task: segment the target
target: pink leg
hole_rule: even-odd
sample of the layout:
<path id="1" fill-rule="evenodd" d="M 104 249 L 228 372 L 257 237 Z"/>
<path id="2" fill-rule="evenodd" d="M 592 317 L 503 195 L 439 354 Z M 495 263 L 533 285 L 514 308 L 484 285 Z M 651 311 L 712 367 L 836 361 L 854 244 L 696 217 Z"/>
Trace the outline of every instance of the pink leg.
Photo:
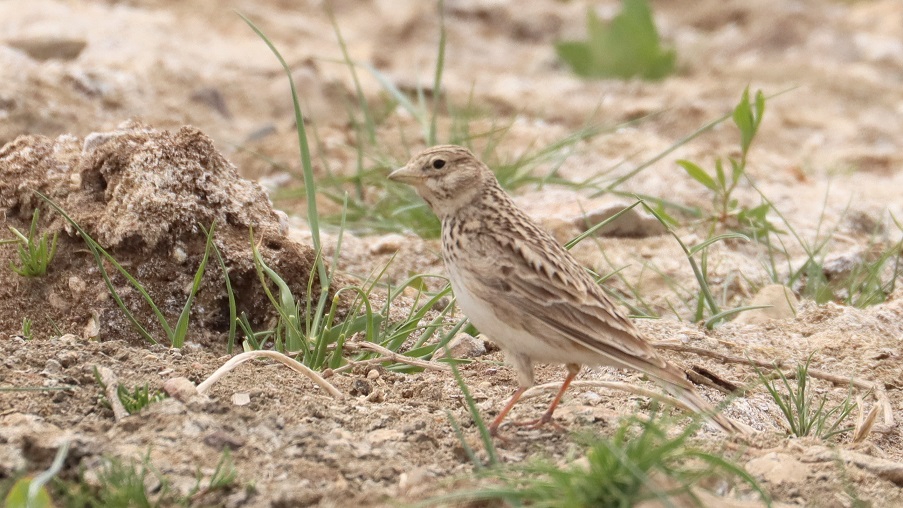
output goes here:
<path id="1" fill-rule="evenodd" d="M 528 389 L 525 387 L 519 387 L 512 396 L 511 400 L 502 410 L 489 426 L 490 435 L 494 436 L 494 437 L 498 435 L 498 429 L 504 419 L 518 401 L 523 393 Z"/>
<path id="2" fill-rule="evenodd" d="M 567 389 L 580 370 L 580 366 L 569 364 L 568 367 L 568 374 L 556 396 L 551 403 L 547 411 L 538 419 L 525 422 L 518 422 L 517 425 L 527 426 L 537 428 L 542 426 L 552 421 L 553 413 Z"/>

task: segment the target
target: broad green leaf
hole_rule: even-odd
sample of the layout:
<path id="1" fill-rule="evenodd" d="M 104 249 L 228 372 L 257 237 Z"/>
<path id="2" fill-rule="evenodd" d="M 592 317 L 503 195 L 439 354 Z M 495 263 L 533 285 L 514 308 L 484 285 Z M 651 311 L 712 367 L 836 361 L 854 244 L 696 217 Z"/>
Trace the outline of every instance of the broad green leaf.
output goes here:
<path id="1" fill-rule="evenodd" d="M 675 162 L 681 167 L 695 180 L 711 190 L 716 191 L 718 187 L 714 179 L 709 175 L 700 167 L 691 161 L 685 160 L 679 160 Z"/>
<path id="2" fill-rule="evenodd" d="M 587 12 L 587 41 L 565 41 L 556 44 L 556 51 L 561 59 L 571 67 L 576 74 L 588 78 L 611 77 L 627 78 L 636 77 L 653 80 L 662 79 L 673 71 L 676 56 L 673 50 L 662 48 L 647 0 L 623 0 L 621 12 L 612 19 L 610 23 L 605 23 L 599 19 L 591 7 Z"/>
<path id="3" fill-rule="evenodd" d="M 723 169 L 723 165 L 722 161 L 719 157 L 715 162 L 716 176 L 721 189 L 727 189 L 726 177 Z M 733 180 L 736 181 L 736 179 Z"/>
<path id="4" fill-rule="evenodd" d="M 35 495 L 30 500 L 28 493 L 32 482 L 32 478 L 24 478 L 17 481 L 9 492 L 4 501 L 4 506 L 8 508 L 51 508 L 54 506 L 50 497 L 46 489 L 42 486 L 38 489 Z"/>

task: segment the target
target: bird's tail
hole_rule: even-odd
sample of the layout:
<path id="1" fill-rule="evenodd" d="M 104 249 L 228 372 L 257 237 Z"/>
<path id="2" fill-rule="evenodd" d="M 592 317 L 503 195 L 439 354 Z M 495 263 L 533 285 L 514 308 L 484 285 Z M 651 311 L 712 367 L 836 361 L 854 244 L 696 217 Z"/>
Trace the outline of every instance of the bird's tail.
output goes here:
<path id="1" fill-rule="evenodd" d="M 687 379 L 683 377 L 678 379 L 669 375 L 670 379 L 658 378 L 667 392 L 695 412 L 704 416 L 723 431 L 729 434 L 750 435 L 756 431 L 740 422 L 736 422 L 725 416 L 697 393 Z M 682 371 L 675 367 L 672 372 L 669 368 L 669 373 Z"/>

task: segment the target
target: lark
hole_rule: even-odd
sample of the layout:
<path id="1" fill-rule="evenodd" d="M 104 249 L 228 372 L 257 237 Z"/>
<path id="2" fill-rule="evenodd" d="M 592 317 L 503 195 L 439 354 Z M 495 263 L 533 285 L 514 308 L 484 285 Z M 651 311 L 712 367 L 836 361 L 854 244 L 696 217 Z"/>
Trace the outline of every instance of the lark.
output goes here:
<path id="1" fill-rule="evenodd" d="M 539 419 L 526 423 L 537 427 L 551 422 L 553 414 L 563 395 L 582 367 L 604 365 L 639 371 L 654 379 L 670 393 L 695 410 L 706 415 L 726 432 L 742 432 L 742 428 L 714 410 L 694 389 L 680 369 L 661 358 L 634 324 L 608 297 L 594 279 L 574 257 L 521 210 L 501 187 L 492 171 L 464 147 L 445 145 L 426 149 L 388 176 L 392 180 L 411 185 L 442 222 L 442 254 L 458 304 L 476 328 L 498 344 L 517 373 L 519 385 L 510 400 L 489 426 L 491 434 L 496 436 L 502 422 L 524 392 L 534 384 L 533 362 L 565 364 L 567 376 L 548 409 Z"/>

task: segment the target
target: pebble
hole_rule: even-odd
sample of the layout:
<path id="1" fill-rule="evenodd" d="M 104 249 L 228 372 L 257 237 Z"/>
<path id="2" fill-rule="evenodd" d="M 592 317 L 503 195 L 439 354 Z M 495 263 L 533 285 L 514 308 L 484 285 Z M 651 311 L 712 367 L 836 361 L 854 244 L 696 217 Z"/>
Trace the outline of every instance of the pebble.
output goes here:
<path id="1" fill-rule="evenodd" d="M 174 377 L 164 382 L 163 387 L 164 391 L 171 397 L 180 401 L 184 402 L 193 396 L 197 394 L 197 389 L 193 383 L 188 379 L 184 377 Z"/>
<path id="2" fill-rule="evenodd" d="M 7 40 L 6 45 L 22 51 L 35 60 L 44 61 L 53 59 L 66 61 L 76 59 L 86 46 L 87 42 L 82 39 L 55 37 L 31 37 L 21 39 Z"/>
<path id="3" fill-rule="evenodd" d="M 234 393 L 231 398 L 233 405 L 238 406 L 245 406 L 250 404 L 250 393 Z"/>
<path id="4" fill-rule="evenodd" d="M 390 234 L 376 238 L 368 245 L 370 253 L 374 255 L 389 254 L 396 252 L 401 249 L 406 239 L 403 235 L 397 234 Z"/>
<path id="5" fill-rule="evenodd" d="M 485 342 L 482 338 L 474 337 L 467 333 L 461 332 L 454 336 L 447 346 L 448 354 L 451 358 L 474 358 L 482 356 L 487 353 Z M 446 356 L 446 350 L 444 348 L 436 350 L 431 359 L 442 358 Z"/>
<path id="6" fill-rule="evenodd" d="M 71 276 L 68 280 L 68 285 L 71 292 L 75 294 L 79 294 L 83 293 L 86 289 L 86 284 L 84 280 L 76 276 Z"/>
<path id="7" fill-rule="evenodd" d="M 749 303 L 750 307 L 760 305 L 765 307 L 742 312 L 735 320 L 737 324 L 759 324 L 772 320 L 793 319 L 796 315 L 798 307 L 798 299 L 790 289 L 782 285 L 774 284 L 762 287 Z"/>
<path id="8" fill-rule="evenodd" d="M 596 231 L 594 236 L 605 237 L 618 237 L 641 238 L 666 234 L 667 230 L 664 225 L 651 215 L 634 208 L 627 211 L 615 220 Z M 587 212 L 585 215 L 574 218 L 572 222 L 581 232 L 608 219 L 625 209 L 629 205 L 621 203 Z"/>

